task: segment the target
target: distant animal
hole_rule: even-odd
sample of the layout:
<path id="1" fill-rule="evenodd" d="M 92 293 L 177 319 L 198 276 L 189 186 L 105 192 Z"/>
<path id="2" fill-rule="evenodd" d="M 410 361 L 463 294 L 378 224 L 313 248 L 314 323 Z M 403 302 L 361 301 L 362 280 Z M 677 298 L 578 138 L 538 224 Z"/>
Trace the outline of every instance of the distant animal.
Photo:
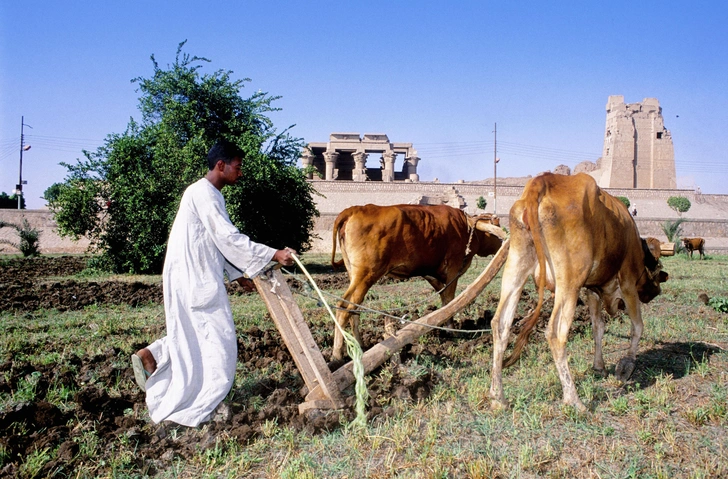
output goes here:
<path id="1" fill-rule="evenodd" d="M 490 393 L 492 407 L 499 408 L 507 405 L 502 386 L 502 369 L 512 364 L 518 359 L 530 333 L 538 321 L 546 287 L 554 292 L 553 310 L 545 332 L 562 386 L 564 403 L 585 411 L 568 366 L 566 344 L 580 291 L 583 286 L 590 292 L 587 297 L 593 325 L 595 345 L 594 369 L 602 375 L 605 371 L 601 347 L 604 323 L 601 313 L 602 301 L 609 314 L 614 314 L 621 305 L 625 306 L 632 323 L 630 345 L 627 355 L 618 362 L 616 376 L 625 382 L 634 370 L 637 350 L 643 327 L 639 302 L 647 303 L 661 292 L 661 285 L 668 277 L 658 259 L 652 254 L 646 241 L 640 237 L 636 224 L 623 203 L 599 188 L 593 178 L 586 174 L 566 176 L 547 173 L 530 180 L 510 211 L 510 248 L 502 275 L 502 289 L 499 303 L 491 324 L 493 332 L 493 361 Z M 522 321 L 522 328 L 515 342 L 511 356 L 503 363 L 510 330 L 521 293 L 530 274 L 538 286 L 538 302 L 532 314 Z"/>
<path id="2" fill-rule="evenodd" d="M 353 336 L 362 344 L 359 329 L 359 317 L 355 311 L 371 287 L 383 276 L 398 278 L 424 277 L 440 295 L 442 306 L 454 299 L 459 276 L 469 268 L 474 255 L 485 256 L 497 253 L 505 236 L 497 217 L 489 214 L 470 216 L 458 209 L 445 205 L 404 205 L 382 206 L 370 204 L 364 206 L 352 206 L 341 212 L 333 224 L 333 239 L 332 265 L 336 266 L 340 263 L 335 261 L 337 240 L 340 246 L 342 258 L 350 279 L 350 284 L 339 304 L 336 321 L 343 328 L 350 322 Z M 341 360 L 344 351 L 343 338 L 336 327 L 332 355 L 332 360 Z"/>
<path id="3" fill-rule="evenodd" d="M 693 256 L 693 251 L 699 251 L 699 259 L 704 259 L 704 249 L 705 239 L 697 237 L 699 238 L 683 238 L 683 243 L 685 248 L 689 254 L 691 260 Z"/>

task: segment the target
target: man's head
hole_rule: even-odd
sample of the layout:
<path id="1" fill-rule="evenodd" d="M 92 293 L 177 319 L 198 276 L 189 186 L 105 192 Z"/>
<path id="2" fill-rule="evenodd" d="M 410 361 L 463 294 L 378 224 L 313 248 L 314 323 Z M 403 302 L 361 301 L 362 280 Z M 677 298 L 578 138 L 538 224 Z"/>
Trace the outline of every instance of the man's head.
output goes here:
<path id="1" fill-rule="evenodd" d="M 229 141 L 223 139 L 217 141 L 214 146 L 210 149 L 207 157 L 208 169 L 211 170 L 215 167 L 218 161 L 222 161 L 228 165 L 235 158 L 242 159 L 244 155 L 243 151 L 235 144 Z"/>
<path id="2" fill-rule="evenodd" d="M 219 191 L 226 185 L 230 185 L 235 184 L 242 175 L 241 167 L 242 163 L 243 151 L 233 143 L 226 140 L 219 140 L 210 150 L 207 157 L 209 170 L 206 177 Z"/>

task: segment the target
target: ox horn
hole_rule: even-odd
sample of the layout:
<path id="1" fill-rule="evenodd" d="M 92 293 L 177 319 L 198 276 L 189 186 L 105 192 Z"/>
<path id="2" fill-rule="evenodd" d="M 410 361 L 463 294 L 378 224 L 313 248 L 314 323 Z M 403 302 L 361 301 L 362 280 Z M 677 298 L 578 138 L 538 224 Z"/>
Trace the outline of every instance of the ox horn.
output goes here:
<path id="1" fill-rule="evenodd" d="M 476 221 L 475 227 L 479 230 L 493 235 L 497 237 L 502 240 L 505 240 L 507 236 L 504 230 L 500 227 L 491 224 L 484 221 Z"/>

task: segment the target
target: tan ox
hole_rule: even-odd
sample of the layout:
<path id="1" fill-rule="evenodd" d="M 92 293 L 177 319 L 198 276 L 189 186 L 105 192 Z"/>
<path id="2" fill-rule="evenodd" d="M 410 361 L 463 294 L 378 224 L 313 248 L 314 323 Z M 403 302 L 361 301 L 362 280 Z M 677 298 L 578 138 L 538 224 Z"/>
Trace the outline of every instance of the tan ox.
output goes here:
<path id="1" fill-rule="evenodd" d="M 361 343 L 358 313 L 351 314 L 363 300 L 369 289 L 384 275 L 396 278 L 424 277 L 440 294 L 442 305 L 448 304 L 454 297 L 459 276 L 468 269 L 474 255 L 485 256 L 493 254 L 498 251 L 505 236 L 497 218 L 489 214 L 472 217 L 458 209 L 443 205 L 407 205 L 379 206 L 370 204 L 363 206 L 352 206 L 340 213 L 333 226 L 333 241 L 332 264 L 336 266 L 335 258 L 337 238 L 340 245 L 342 257 L 350 278 L 350 284 L 338 306 L 343 309 L 337 312 L 337 322 L 344 328 L 350 321 L 353 335 Z M 343 338 L 336 327 L 332 357 L 332 361 L 343 358 Z"/>
<path id="2" fill-rule="evenodd" d="M 616 368 L 617 377 L 625 381 L 634 369 L 638 346 L 643 327 L 639 301 L 647 303 L 661 292 L 660 283 L 667 279 L 667 274 L 661 271 L 661 264 L 651 253 L 624 204 L 599 188 L 591 176 L 584 174 L 565 176 L 548 173 L 528 181 L 521 197 L 510 210 L 511 237 L 509 254 L 503 271 L 501 296 L 492 324 L 494 338 L 491 395 L 493 408 L 507 405 L 502 389 L 502 371 L 509 334 L 519 298 L 529 275 L 533 275 L 538 287 L 538 302 L 533 314 L 526 319 L 505 367 L 516 361 L 538 319 L 543 302 L 544 287 L 554 291 L 553 310 L 546 329 L 546 335 L 562 385 L 564 402 L 581 410 L 586 410 L 579 398 L 568 366 L 566 344 L 580 290 L 584 286 L 593 293 L 588 295 L 596 346 L 594 364 L 595 370 L 604 370 L 601 343 L 604 328 L 600 303 L 602 299 L 609 314 L 614 314 L 622 299 L 633 324 L 629 351 Z"/>
<path id="3" fill-rule="evenodd" d="M 693 256 L 693 251 L 699 251 L 699 258 L 704 260 L 704 248 L 705 240 L 702 238 L 683 238 L 683 242 L 685 248 L 689 254 L 691 260 Z"/>

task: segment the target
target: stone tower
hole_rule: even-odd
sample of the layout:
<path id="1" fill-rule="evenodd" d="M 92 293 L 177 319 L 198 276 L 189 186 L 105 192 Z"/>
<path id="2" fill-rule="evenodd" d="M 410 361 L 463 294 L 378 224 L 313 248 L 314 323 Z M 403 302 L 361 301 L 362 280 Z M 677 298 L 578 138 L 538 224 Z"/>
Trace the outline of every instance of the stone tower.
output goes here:
<path id="1" fill-rule="evenodd" d="M 601 174 L 598 182 L 600 186 L 615 188 L 672 189 L 676 187 L 676 176 L 673 144 L 670 131 L 665 128 L 661 108 L 657 99 L 648 97 L 640 103 L 625 104 L 623 95 L 609 96 L 606 108 L 607 113 L 603 153 L 600 163 Z"/>

